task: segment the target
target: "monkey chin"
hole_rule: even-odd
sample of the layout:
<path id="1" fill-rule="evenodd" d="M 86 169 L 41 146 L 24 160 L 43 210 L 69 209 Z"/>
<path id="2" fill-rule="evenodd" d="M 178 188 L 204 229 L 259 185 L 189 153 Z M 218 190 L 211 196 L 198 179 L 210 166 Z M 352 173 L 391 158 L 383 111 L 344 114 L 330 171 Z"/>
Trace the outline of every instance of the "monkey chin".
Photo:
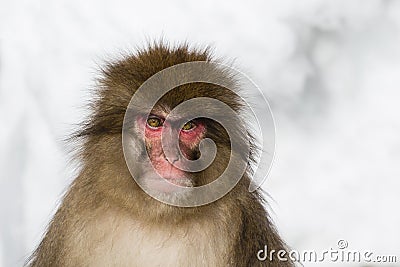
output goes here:
<path id="1" fill-rule="evenodd" d="M 191 196 L 192 188 L 194 188 L 194 184 L 192 179 L 186 175 L 166 175 L 162 176 L 156 173 L 152 173 L 144 176 L 140 181 L 141 185 L 145 191 L 158 200 L 162 202 L 162 200 L 167 200 L 169 201 L 177 199 L 187 198 Z"/>

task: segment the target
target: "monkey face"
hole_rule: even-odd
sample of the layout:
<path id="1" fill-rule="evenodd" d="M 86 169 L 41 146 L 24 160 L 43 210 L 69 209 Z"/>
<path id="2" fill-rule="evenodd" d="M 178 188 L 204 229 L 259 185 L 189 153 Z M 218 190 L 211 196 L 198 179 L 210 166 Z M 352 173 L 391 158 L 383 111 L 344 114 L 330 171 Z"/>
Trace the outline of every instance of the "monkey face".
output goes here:
<path id="1" fill-rule="evenodd" d="M 167 121 L 165 119 L 168 114 L 164 111 L 156 111 L 147 117 L 142 116 L 138 116 L 136 123 L 139 129 L 144 129 L 144 135 L 147 153 L 153 169 L 144 173 L 144 177 L 142 178 L 147 186 L 161 192 L 169 192 L 179 189 L 174 186 L 168 186 L 172 184 L 184 187 L 191 187 L 195 186 L 197 181 L 194 179 L 194 175 L 189 172 L 185 171 L 185 160 L 196 160 L 199 156 L 199 143 L 204 138 L 206 131 L 206 125 L 200 120 L 196 120 L 186 121 L 181 118 L 177 118 Z M 178 143 L 179 147 L 174 147 L 173 141 L 168 139 L 163 143 L 162 137 L 163 133 L 173 131 L 178 132 Z M 169 150 L 172 156 L 170 159 L 166 155 L 165 150 Z M 167 180 L 168 184 L 164 183 L 160 183 L 161 179 Z"/>

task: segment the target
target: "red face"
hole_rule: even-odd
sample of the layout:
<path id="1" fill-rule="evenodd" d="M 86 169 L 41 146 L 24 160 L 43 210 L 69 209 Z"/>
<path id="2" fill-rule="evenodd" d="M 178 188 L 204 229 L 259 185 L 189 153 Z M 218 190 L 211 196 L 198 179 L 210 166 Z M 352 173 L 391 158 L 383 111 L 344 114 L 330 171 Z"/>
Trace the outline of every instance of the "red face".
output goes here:
<path id="1" fill-rule="evenodd" d="M 205 135 L 206 129 L 205 125 L 199 121 L 191 121 L 185 122 L 182 127 L 182 123 L 169 123 L 165 121 L 166 114 L 152 114 L 148 117 L 140 117 L 138 120 L 138 125 L 140 129 L 145 129 L 145 140 L 149 157 L 154 169 L 158 175 L 165 179 L 169 182 L 176 185 L 190 187 L 194 185 L 188 173 L 178 168 L 180 161 L 179 155 L 170 160 L 173 162 L 168 161 L 162 147 L 162 133 L 164 128 L 173 128 L 179 132 L 179 149 L 184 157 L 189 160 L 193 160 L 193 156 L 196 152 L 199 144 Z M 159 179 L 155 179 L 152 177 L 145 182 L 150 186 L 162 192 L 168 192 L 172 190 L 170 187 L 166 188 L 165 186 L 160 187 Z M 168 146 L 169 142 L 167 139 L 167 143 L 163 145 Z"/>

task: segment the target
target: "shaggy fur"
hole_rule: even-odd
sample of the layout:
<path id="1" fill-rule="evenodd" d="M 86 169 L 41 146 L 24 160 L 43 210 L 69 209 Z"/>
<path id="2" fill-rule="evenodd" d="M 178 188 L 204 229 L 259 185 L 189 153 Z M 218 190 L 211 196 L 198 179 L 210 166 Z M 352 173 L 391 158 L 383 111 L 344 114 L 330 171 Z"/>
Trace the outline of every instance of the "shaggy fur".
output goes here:
<path id="1" fill-rule="evenodd" d="M 272 262 L 259 262 L 255 254 L 267 244 L 270 250 L 287 250 L 263 206 L 263 200 L 259 191 L 252 193 L 248 192 L 250 168 L 233 190 L 219 200 L 205 206 L 190 208 L 173 207 L 159 202 L 143 192 L 131 177 L 124 159 L 121 140 L 123 120 L 129 101 L 139 86 L 154 74 L 166 68 L 180 63 L 196 61 L 205 61 L 214 62 L 208 49 L 192 49 L 185 45 L 174 47 L 157 43 L 114 62 L 108 63 L 102 70 L 95 97 L 91 105 L 92 114 L 75 137 L 82 142 L 78 158 L 82 167 L 80 173 L 71 185 L 54 217 L 51 221 L 43 240 L 27 262 L 29 266 L 239 266 L 293 266 L 292 262 L 281 262 L 276 259 Z M 237 111 L 241 111 L 242 104 L 236 94 L 224 88 L 207 84 L 197 83 L 181 86 L 173 90 L 161 99 L 159 105 L 172 108 L 185 100 L 200 96 L 211 97 L 222 101 Z M 197 174 L 199 183 L 207 183 L 211 179 L 217 177 L 226 166 L 229 159 L 230 145 L 226 133 L 219 124 L 207 121 L 207 136 L 216 142 L 218 149 L 217 160 L 206 170 Z M 238 85 L 227 72 L 221 72 L 225 79 L 231 79 L 232 87 L 238 89 Z"/>

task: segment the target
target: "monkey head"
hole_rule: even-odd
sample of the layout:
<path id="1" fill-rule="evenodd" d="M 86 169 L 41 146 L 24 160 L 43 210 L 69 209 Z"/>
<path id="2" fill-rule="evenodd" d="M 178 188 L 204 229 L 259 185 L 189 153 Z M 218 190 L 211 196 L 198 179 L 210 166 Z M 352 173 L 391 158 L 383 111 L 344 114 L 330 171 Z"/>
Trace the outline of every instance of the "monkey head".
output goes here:
<path id="1" fill-rule="evenodd" d="M 92 104 L 93 111 L 91 116 L 77 136 L 84 139 L 84 149 L 81 154 L 84 164 L 97 166 L 116 178 L 99 180 L 104 184 L 103 192 L 98 192 L 106 197 L 123 198 L 127 208 L 141 213 L 154 219 L 171 213 L 178 214 L 197 213 L 208 206 L 185 208 L 173 206 L 154 199 L 144 192 L 149 190 L 157 195 L 171 199 L 193 199 L 192 189 L 206 185 L 216 180 L 224 173 L 228 179 L 215 186 L 218 188 L 230 183 L 236 187 L 237 181 L 230 182 L 229 177 L 245 168 L 239 187 L 248 185 L 248 162 L 250 158 L 246 149 L 251 141 L 241 119 L 225 112 L 222 106 L 214 106 L 208 103 L 188 105 L 180 112 L 175 112 L 180 105 L 195 99 L 212 99 L 220 102 L 234 111 L 239 112 L 243 106 L 242 100 L 235 91 L 239 89 L 237 81 L 225 68 L 215 67 L 201 72 L 217 83 L 197 82 L 183 83 L 169 90 L 150 105 L 147 100 L 153 96 L 158 88 L 167 86 L 178 79 L 185 79 L 184 75 L 196 74 L 197 70 L 190 69 L 185 73 L 171 73 L 142 90 L 140 94 L 138 92 L 150 78 L 164 70 L 187 62 L 214 62 L 208 49 L 203 50 L 189 49 L 187 44 L 172 48 L 162 44 L 156 44 L 123 59 L 108 63 L 102 71 L 103 75 L 99 80 L 98 89 L 95 100 Z M 145 198 L 148 204 L 148 211 L 142 206 L 135 206 L 135 198 Z M 211 139 L 215 151 L 207 156 L 211 161 L 201 161 L 207 153 Z M 121 140 L 123 133 L 129 137 L 123 147 Z M 139 95 L 134 105 L 131 100 L 135 95 Z M 230 160 L 233 167 L 226 173 Z M 201 116 L 201 111 L 205 111 L 209 116 Z M 236 146 L 232 146 L 232 140 L 236 141 Z M 228 124 L 231 132 L 225 130 Z M 204 193 L 203 198 L 209 193 Z"/>

